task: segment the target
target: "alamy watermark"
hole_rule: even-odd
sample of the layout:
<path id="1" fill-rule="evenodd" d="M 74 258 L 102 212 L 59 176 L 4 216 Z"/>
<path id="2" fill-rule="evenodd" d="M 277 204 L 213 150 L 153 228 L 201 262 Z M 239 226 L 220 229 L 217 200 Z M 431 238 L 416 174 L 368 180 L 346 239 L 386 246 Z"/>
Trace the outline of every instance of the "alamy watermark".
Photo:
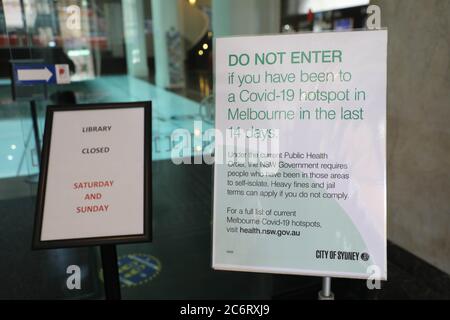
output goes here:
<path id="1" fill-rule="evenodd" d="M 69 275 L 66 281 L 66 285 L 67 289 L 72 290 L 81 290 L 81 270 L 79 266 L 77 265 L 69 265 L 66 269 L 66 273 L 69 274 Z"/>

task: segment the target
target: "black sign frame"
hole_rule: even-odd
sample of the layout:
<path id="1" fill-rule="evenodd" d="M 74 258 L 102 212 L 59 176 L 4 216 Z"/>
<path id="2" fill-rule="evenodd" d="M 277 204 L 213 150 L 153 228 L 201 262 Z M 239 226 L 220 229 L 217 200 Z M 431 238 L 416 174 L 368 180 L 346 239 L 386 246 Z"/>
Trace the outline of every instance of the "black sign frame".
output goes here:
<path id="1" fill-rule="evenodd" d="M 152 220 L 152 158 L 151 154 L 152 150 L 152 106 L 151 101 L 144 101 L 140 102 L 106 103 L 67 105 L 55 105 L 47 107 L 42 154 L 37 195 L 32 247 L 33 250 L 78 247 L 114 244 L 122 244 L 146 242 L 151 242 L 153 233 L 152 230 L 153 225 Z M 46 188 L 51 142 L 54 112 L 96 110 L 121 109 L 127 108 L 144 108 L 144 114 L 144 196 L 143 194 L 144 202 L 144 230 L 143 234 L 138 234 L 81 238 L 54 240 L 41 240 L 42 228 L 44 213 L 44 207 L 46 192 Z"/>

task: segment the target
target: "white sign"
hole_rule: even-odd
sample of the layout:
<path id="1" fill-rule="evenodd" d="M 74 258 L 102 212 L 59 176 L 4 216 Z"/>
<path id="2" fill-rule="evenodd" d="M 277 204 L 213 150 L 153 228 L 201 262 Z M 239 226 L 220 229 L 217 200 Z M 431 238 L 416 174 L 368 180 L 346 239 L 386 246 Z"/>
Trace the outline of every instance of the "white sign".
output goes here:
<path id="1" fill-rule="evenodd" d="M 93 244 L 129 242 L 149 240 L 150 233 L 149 202 L 151 191 L 149 184 L 149 173 L 147 167 L 149 160 L 149 145 L 150 107 L 148 103 L 131 103 L 129 104 L 95 105 L 84 105 L 73 107 L 50 107 L 47 119 L 40 182 L 38 213 L 36 222 L 35 242 L 36 246 L 65 246 Z"/>
<path id="2" fill-rule="evenodd" d="M 69 84 L 71 81 L 70 76 L 70 72 L 68 64 L 56 64 L 55 67 L 56 79 L 56 83 L 59 84 Z"/>
<path id="3" fill-rule="evenodd" d="M 214 184 L 213 269 L 357 278 L 374 278 L 372 270 L 379 270 L 377 279 L 386 279 L 386 74 L 387 30 L 218 38 L 215 45 L 216 127 L 222 134 L 223 139 L 216 138 Z"/>

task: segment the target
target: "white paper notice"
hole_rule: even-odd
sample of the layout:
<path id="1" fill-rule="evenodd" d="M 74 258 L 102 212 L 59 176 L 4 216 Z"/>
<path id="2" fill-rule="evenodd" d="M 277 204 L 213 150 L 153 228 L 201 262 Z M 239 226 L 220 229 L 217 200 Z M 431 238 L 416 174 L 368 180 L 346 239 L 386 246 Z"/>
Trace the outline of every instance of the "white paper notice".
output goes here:
<path id="1" fill-rule="evenodd" d="M 387 30 L 363 31 L 218 38 L 215 45 L 216 127 L 223 137 L 216 137 L 214 187 L 213 264 L 214 269 L 359 278 L 386 279 L 386 74 Z"/>
<path id="2" fill-rule="evenodd" d="M 54 111 L 53 120 L 41 237 L 41 241 L 129 235 L 142 235 L 144 231 L 144 108 L 125 108 L 121 109 L 106 109 L 67 111 Z"/>

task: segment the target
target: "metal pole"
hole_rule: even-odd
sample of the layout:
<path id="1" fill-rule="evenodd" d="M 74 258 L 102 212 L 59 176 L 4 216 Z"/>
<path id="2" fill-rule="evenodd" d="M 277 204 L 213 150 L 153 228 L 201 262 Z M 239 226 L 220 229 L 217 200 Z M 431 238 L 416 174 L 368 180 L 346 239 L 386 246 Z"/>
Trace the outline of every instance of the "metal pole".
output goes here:
<path id="1" fill-rule="evenodd" d="M 334 295 L 331 291 L 331 277 L 323 277 L 322 282 L 322 289 L 323 290 L 319 291 L 318 298 L 320 300 L 334 300 Z"/>
<path id="2" fill-rule="evenodd" d="M 30 101 L 30 106 L 32 121 L 34 135 L 36 152 L 37 152 L 38 162 L 39 166 L 40 166 L 41 160 L 41 151 L 40 138 L 38 122 L 37 111 L 35 99 Z"/>
<path id="3" fill-rule="evenodd" d="M 121 298 L 120 286 L 117 259 L 116 245 L 100 245 L 103 270 L 103 275 L 105 294 L 106 300 L 120 300 Z"/>

